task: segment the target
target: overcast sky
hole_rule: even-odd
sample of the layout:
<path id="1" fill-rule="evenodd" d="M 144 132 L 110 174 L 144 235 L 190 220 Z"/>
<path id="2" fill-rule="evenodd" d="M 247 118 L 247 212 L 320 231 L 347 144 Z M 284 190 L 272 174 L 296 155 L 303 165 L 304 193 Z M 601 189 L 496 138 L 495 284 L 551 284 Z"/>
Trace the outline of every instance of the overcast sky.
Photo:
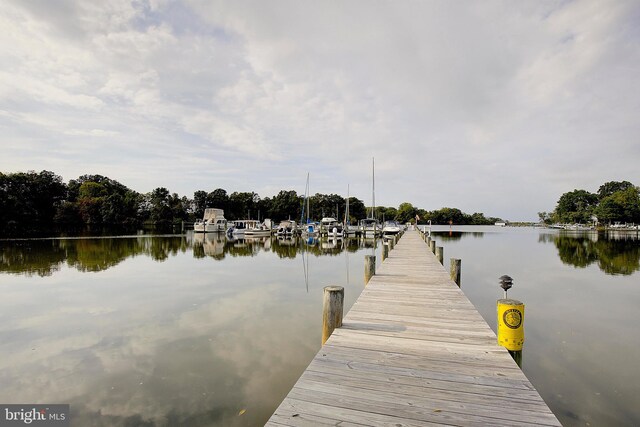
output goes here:
<path id="1" fill-rule="evenodd" d="M 396 206 L 405 201 L 428 210 L 451 207 L 512 220 L 535 220 L 539 211 L 551 211 L 562 193 L 578 188 L 594 192 L 607 180 L 628 180 L 640 186 L 640 1 L 312 1 L 28 0 L 4 0 L 0 12 L 0 169 L 4 173 L 47 169 L 69 180 L 84 174 L 103 174 L 143 193 L 160 186 L 190 198 L 196 190 L 256 191 L 261 197 L 271 197 L 284 188 L 303 194 L 308 171 L 311 193 L 351 195 L 371 204 L 372 158 L 376 161 L 376 205 Z"/>

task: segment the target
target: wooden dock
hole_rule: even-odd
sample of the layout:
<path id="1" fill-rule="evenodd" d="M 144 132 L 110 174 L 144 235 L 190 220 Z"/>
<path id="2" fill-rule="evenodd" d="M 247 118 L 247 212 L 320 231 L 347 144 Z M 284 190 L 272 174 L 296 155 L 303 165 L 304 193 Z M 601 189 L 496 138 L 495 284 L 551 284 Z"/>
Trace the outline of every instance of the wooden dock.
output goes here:
<path id="1" fill-rule="evenodd" d="M 417 232 L 409 231 L 403 236 L 385 261 L 377 267 L 377 271 L 344 319 L 342 328 L 335 330 L 266 424 L 271 426 L 328 425 L 422 426 L 426 425 L 485 426 L 561 425 L 505 349 L 497 345 L 495 334 L 438 261 Z"/>

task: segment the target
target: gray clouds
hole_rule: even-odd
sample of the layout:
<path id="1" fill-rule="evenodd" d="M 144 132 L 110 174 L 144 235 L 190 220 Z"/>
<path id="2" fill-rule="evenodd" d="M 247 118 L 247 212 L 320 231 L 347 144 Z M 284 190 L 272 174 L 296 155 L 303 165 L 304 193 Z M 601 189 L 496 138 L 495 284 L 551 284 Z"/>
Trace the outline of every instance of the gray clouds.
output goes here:
<path id="1" fill-rule="evenodd" d="M 104 2 L 11 2 L 1 11 L 0 59 L 0 125 L 2 132 L 0 171 L 52 169 L 68 180 L 84 173 L 103 173 L 143 193 L 161 185 L 186 196 L 199 189 L 256 190 L 263 197 L 288 188 L 303 192 L 306 171 L 311 171 L 313 192 L 346 194 L 346 188 L 369 204 L 371 157 L 376 156 L 377 203 L 393 207 L 406 200 L 426 209 L 450 206 L 512 219 L 536 219 L 536 211 L 552 209 L 561 193 L 580 187 L 594 192 L 604 181 L 625 179 L 639 183 L 635 165 L 639 157 L 638 130 L 639 30 L 636 25 L 640 8 L 635 2 L 484 2 L 480 3 L 351 1 L 338 2 L 277 1 L 273 2 L 149 1 L 130 2 L 113 0 Z"/>

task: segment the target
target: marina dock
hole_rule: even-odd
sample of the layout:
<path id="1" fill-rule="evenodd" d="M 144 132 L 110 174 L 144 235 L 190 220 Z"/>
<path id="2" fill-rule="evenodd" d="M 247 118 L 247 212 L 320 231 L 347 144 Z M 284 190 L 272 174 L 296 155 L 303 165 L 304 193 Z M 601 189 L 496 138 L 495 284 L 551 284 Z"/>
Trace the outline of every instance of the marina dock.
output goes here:
<path id="1" fill-rule="evenodd" d="M 385 261 L 381 263 L 358 299 L 344 318 L 342 327 L 335 330 L 268 421 L 269 426 L 328 425 L 422 426 L 427 425 L 485 426 L 560 425 L 557 419 L 506 350 L 497 344 L 496 335 L 432 253 L 417 231 L 408 231 L 398 242 Z"/>

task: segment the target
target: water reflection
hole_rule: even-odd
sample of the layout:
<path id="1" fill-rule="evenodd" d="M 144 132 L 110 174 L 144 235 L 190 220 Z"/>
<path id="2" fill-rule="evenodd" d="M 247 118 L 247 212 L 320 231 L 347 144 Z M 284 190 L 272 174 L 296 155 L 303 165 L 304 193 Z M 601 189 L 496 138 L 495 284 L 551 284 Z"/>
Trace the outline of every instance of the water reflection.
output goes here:
<path id="1" fill-rule="evenodd" d="M 322 288 L 330 284 L 345 285 L 345 309 L 351 306 L 364 286 L 361 273 L 349 284 L 349 270 L 363 272 L 363 256 L 349 256 L 376 243 L 359 240 L 314 240 L 265 238 L 229 240 L 220 235 L 178 236 L 0 241 L 0 402 L 71 403 L 73 425 L 131 426 L 135 425 L 244 426 L 263 425 L 320 347 Z"/>
<path id="2" fill-rule="evenodd" d="M 211 234 L 189 234 L 185 236 L 140 236 L 97 238 L 65 238 L 57 239 L 0 241 L 0 272 L 28 275 L 49 276 L 58 271 L 65 265 L 83 272 L 97 272 L 106 270 L 119 264 L 126 259 L 140 255 L 145 255 L 156 261 L 163 261 L 172 256 L 192 250 L 194 258 L 211 258 L 220 262 L 227 257 L 252 257 L 261 252 L 273 253 L 280 258 L 294 258 L 303 251 L 312 255 L 338 255 L 345 251 L 355 252 L 362 248 L 376 248 L 374 239 L 325 239 L 293 237 L 287 238 L 266 237 L 241 239 L 229 238 L 223 234 Z"/>
<path id="3" fill-rule="evenodd" d="M 558 256 L 564 264 L 571 265 L 578 268 L 585 268 L 595 263 L 605 273 L 613 275 L 630 275 L 640 269 L 640 246 L 637 234 L 611 233 L 591 233 L 575 233 L 541 234 L 538 240 L 545 243 L 550 242 L 554 243 L 558 251 Z"/>
<path id="4" fill-rule="evenodd" d="M 459 231 L 450 230 L 448 231 L 432 231 L 432 237 L 436 238 L 445 242 L 453 242 L 461 240 L 463 237 L 467 237 L 480 238 L 484 237 L 485 232 L 481 232 Z"/>

